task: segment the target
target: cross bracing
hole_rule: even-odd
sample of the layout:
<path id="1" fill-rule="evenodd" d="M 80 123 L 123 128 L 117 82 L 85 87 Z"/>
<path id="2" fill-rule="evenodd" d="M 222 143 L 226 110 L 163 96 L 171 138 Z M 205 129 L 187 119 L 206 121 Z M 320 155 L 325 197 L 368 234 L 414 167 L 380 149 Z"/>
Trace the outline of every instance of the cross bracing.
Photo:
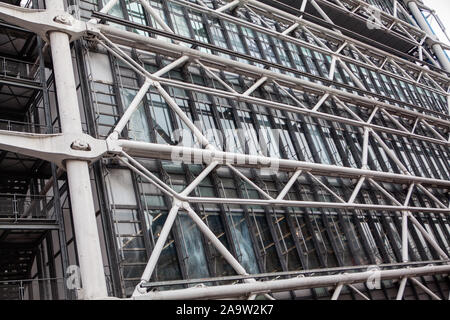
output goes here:
<path id="1" fill-rule="evenodd" d="M 94 161 L 100 157 L 109 158 L 122 168 L 128 168 L 142 180 L 149 182 L 165 195 L 166 208 L 171 208 L 152 248 L 150 258 L 133 295 L 155 299 L 158 295 L 146 294 L 146 285 L 157 268 L 158 261 L 174 228 L 180 231 L 180 222 L 190 218 L 211 246 L 239 274 L 245 276 L 245 285 L 230 291 L 224 287 L 212 287 L 212 294 L 198 290 L 180 292 L 181 297 L 214 297 L 246 295 L 250 298 L 278 290 L 288 291 L 304 287 L 303 281 L 285 286 L 280 282 L 261 283 L 250 276 L 239 252 L 239 243 L 233 243 L 232 230 L 227 231 L 228 247 L 221 242 L 208 224 L 207 216 L 199 214 L 206 204 L 218 204 L 226 218 L 230 206 L 241 204 L 248 218 L 253 215 L 255 205 L 267 217 L 270 231 L 283 270 L 287 270 L 292 260 L 291 252 L 297 252 L 304 268 L 306 263 L 301 257 L 303 246 L 297 238 L 290 245 L 279 224 L 285 219 L 292 236 L 295 223 L 287 208 L 308 208 L 307 215 L 316 215 L 310 208 L 321 208 L 328 237 L 334 233 L 328 219 L 335 214 L 344 220 L 343 212 L 348 211 L 357 216 L 360 209 L 373 220 L 371 211 L 383 212 L 380 217 L 401 222 L 401 260 L 408 261 L 409 232 L 412 228 L 437 258 L 447 259 L 448 248 L 442 248 L 443 240 L 430 234 L 430 230 L 423 227 L 424 219 L 443 219 L 448 211 L 448 111 L 446 87 L 448 83 L 445 72 L 432 71 L 425 64 L 419 66 L 421 83 L 404 70 L 399 72 L 409 83 L 436 93 L 428 97 L 438 103 L 435 110 L 408 102 L 391 88 L 394 98 L 384 98 L 379 88 L 371 90 L 368 80 L 354 74 L 350 67 L 334 54 L 327 71 L 316 63 L 316 74 L 308 67 L 299 73 L 292 56 L 287 66 L 279 52 L 269 59 L 277 38 L 269 38 L 269 47 L 260 36 L 253 38 L 261 56 L 249 58 L 251 51 L 247 44 L 245 55 L 238 55 L 217 46 L 208 46 L 198 41 L 176 35 L 173 24 L 156 17 L 154 8 L 142 2 L 147 17 L 153 17 L 164 31 L 146 28 L 104 15 L 116 2 L 109 2 L 87 25 L 86 31 L 80 33 L 92 44 L 98 44 L 120 63 L 122 72 L 127 67 L 138 81 L 135 92 L 104 140 L 77 134 L 68 124 L 79 126 L 74 119 L 62 121 L 63 134 L 51 136 L 32 136 L 4 133 L 2 148 L 15 150 L 27 155 L 50 159 L 59 165 L 67 167 L 71 187 L 88 196 L 90 189 L 80 190 L 71 176 L 84 168 L 85 161 Z M 276 144 L 268 134 L 261 133 L 260 141 L 267 140 L 268 152 L 251 153 L 247 135 L 239 138 L 242 149 L 230 150 L 216 138 L 207 137 L 201 124 L 193 120 L 207 119 L 194 103 L 201 92 L 212 98 L 208 103 L 219 120 L 223 107 L 229 109 L 235 122 L 242 126 L 238 112 L 250 112 L 256 127 L 264 129 L 264 118 L 273 125 L 284 123 L 291 133 L 281 139 L 283 145 Z M 177 125 L 190 131 L 195 146 L 187 147 L 122 139 L 133 132 L 135 124 L 129 121 L 149 103 L 149 92 L 160 97 Z M 215 198 L 197 195 L 199 185 L 224 169 L 262 197 L 229 197 L 217 190 Z M 161 168 L 159 173 L 144 167 L 149 159 L 173 160 L 174 152 L 183 156 L 186 163 L 199 158 L 204 167 L 199 172 L 186 174 L 186 185 L 174 188 L 170 176 Z M 323 140 L 325 130 L 336 148 L 340 143 L 336 123 L 345 124 L 359 142 L 351 142 L 350 136 L 344 137 L 347 144 L 352 144 L 352 163 L 342 157 L 342 148 L 333 154 L 330 144 L 321 146 L 302 128 L 307 144 L 294 135 L 294 125 L 303 122 L 318 129 Z M 327 286 L 338 281 L 334 300 L 346 285 L 355 294 L 367 298 L 368 290 L 353 286 L 350 282 L 364 281 L 371 275 L 363 272 L 348 280 L 346 276 L 329 278 L 313 277 L 305 282 L 308 288 Z M 426 267 L 408 271 L 403 268 L 391 273 L 382 273 L 382 278 L 411 277 L 411 282 L 434 298 L 440 298 L 415 278 L 414 274 L 427 275 L 447 271 L 446 267 Z M 80 260 L 87 297 L 101 296 L 104 291 L 98 267 L 90 274 Z M 273 170 L 274 166 L 281 170 L 275 193 L 268 191 L 264 181 L 252 173 L 254 169 L 268 168 Z M 328 196 L 327 201 L 321 202 L 318 198 L 290 200 L 293 189 L 300 194 L 306 183 Z M 99 23 L 102 19 L 170 38 L 173 42 L 157 39 Z M 382 62 L 383 66 L 393 64 L 397 72 L 411 63 L 394 56 Z M 422 148 L 432 148 L 433 162 L 423 157 L 405 155 L 403 149 L 414 154 Z M 67 26 L 62 33 L 50 25 L 50 38 L 66 41 Z M 241 5 L 240 0 L 214 8 L 218 15 Z M 301 29 L 320 46 L 324 43 L 310 29 L 321 27 L 309 25 Z M 166 131 L 153 119 L 159 139 L 172 140 L 171 133 Z M 346 265 L 336 250 L 343 241 L 336 238 L 329 242 L 340 265 Z M 258 5 L 251 1 L 243 3 L 243 12 L 248 19 Z M 206 85 L 188 78 L 188 73 L 204 75 Z M 172 243 L 179 249 L 181 240 L 187 249 L 185 235 L 181 232 Z M 174 88 L 182 89 L 189 99 L 187 108 Z M 341 83 L 332 76 L 337 71 L 348 78 Z M 376 65 L 369 57 L 358 66 Z M 365 198 L 368 190 L 376 197 L 375 203 Z M 141 61 L 163 60 L 152 67 Z M 85 250 L 88 242 L 79 241 L 78 250 Z M 199 0 L 198 5 L 208 12 L 212 9 Z M 402 296 L 406 280 L 402 280 L 398 296 Z M 188 26 L 190 37 L 196 38 L 193 26 Z M 82 209 L 81 203 L 72 207 L 74 214 Z M 89 252 L 91 258 L 98 262 L 98 252 Z M 54 62 L 54 68 L 62 68 L 62 59 Z M 52 45 L 53 59 L 61 54 Z M 59 99 L 63 100 L 63 90 L 57 85 Z M 337 177 L 338 183 L 330 186 L 331 177 Z M 175 71 L 182 69 L 181 77 L 172 75 Z M 217 124 L 223 134 L 225 122 Z M 180 271 L 189 277 L 189 267 Z M 77 28 L 72 35 L 79 38 L 80 32 Z M 58 16 L 58 21 L 66 22 L 65 16 Z M 350 41 L 337 32 L 334 36 Z M 40 149 L 32 145 L 41 140 Z M 84 232 L 76 224 L 75 232 Z M 238 26 L 244 25 L 241 14 Z M 255 64 L 242 63 L 243 58 Z M 65 78 L 59 69 L 59 80 Z M 194 44 L 192 48 L 185 47 L 186 43 Z M 391 217 L 383 211 L 394 212 Z M 341 51 L 348 44 L 341 43 Z M 391 70 L 383 73 L 391 76 Z"/>

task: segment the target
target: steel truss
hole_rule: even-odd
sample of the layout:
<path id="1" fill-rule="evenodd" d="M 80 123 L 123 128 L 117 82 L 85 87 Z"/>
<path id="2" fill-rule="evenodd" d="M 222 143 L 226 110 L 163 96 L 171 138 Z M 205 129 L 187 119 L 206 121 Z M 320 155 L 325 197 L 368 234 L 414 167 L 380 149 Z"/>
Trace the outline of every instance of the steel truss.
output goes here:
<path id="1" fill-rule="evenodd" d="M 374 47 L 345 36 L 341 32 L 322 27 L 303 18 L 294 16 L 280 10 L 276 10 L 257 1 L 252 2 L 249 4 L 261 9 L 260 15 L 264 15 L 275 10 L 276 16 L 268 15 L 273 19 L 278 20 L 287 25 L 284 31 L 277 31 L 267 26 L 261 26 L 225 13 L 202 6 L 183 0 L 171 0 L 171 2 L 188 7 L 195 12 L 199 12 L 244 26 L 287 42 L 303 46 L 332 57 L 332 64 L 339 63 L 350 76 L 360 89 L 369 90 L 362 83 L 361 79 L 349 68 L 348 63 L 360 66 L 379 73 L 389 75 L 395 78 L 439 93 L 448 96 L 449 81 L 446 75 L 430 70 L 427 65 L 421 67 L 412 62 L 387 53 Z M 304 41 L 289 35 L 297 29 L 302 30 L 314 38 L 316 44 Z M 349 54 L 353 49 L 363 61 L 353 58 Z M 334 44 L 337 50 L 325 44 L 322 40 L 327 40 Z M 433 82 L 433 87 L 425 83 L 424 79 Z M 330 72 L 331 80 L 334 76 L 334 72 Z M 290 72 L 298 72 L 298 70 L 290 70 Z M 392 69 L 398 72 L 393 74 Z M 284 65 L 277 68 L 283 69 Z M 221 48 L 216 48 L 219 52 Z"/>
<path id="2" fill-rule="evenodd" d="M 255 281 L 207 226 L 191 206 L 195 203 L 224 203 L 257 204 L 266 206 L 327 207 L 366 210 L 384 210 L 402 213 L 402 255 L 404 262 L 408 262 L 407 225 L 411 221 L 444 261 L 449 257 L 411 212 L 450 213 L 450 208 L 435 196 L 428 188 L 449 188 L 450 181 L 416 176 L 407 169 L 378 133 L 388 133 L 429 142 L 448 148 L 450 141 L 443 135 L 449 132 L 450 122 L 447 117 L 397 106 L 377 99 L 367 91 L 360 95 L 258 67 L 183 46 L 176 39 L 172 43 L 99 24 L 95 18 L 86 23 L 77 20 L 63 12 L 60 0 L 47 0 L 48 9 L 44 11 L 23 9 L 2 4 L 0 8 L 0 17 L 6 21 L 31 30 L 37 26 L 41 27 L 43 39 L 50 42 L 63 132 L 59 135 L 37 135 L 1 132 L 3 149 L 53 161 L 67 169 L 82 277 L 86 298 L 106 298 L 106 288 L 89 178 L 88 163 L 105 156 L 117 158 L 121 163 L 151 183 L 174 201 L 141 279 L 133 294 L 134 299 L 185 298 L 215 298 L 247 296 L 252 300 L 258 294 L 297 289 L 337 285 L 333 298 L 337 299 L 344 284 L 364 298 L 368 298 L 352 284 L 365 281 L 374 275 L 372 271 L 326 276 L 317 276 L 285 280 Z M 364 135 L 361 168 L 355 168 L 227 152 L 216 149 L 162 86 L 168 85 L 267 106 L 273 108 L 357 126 Z M 144 83 L 106 141 L 99 140 L 82 133 L 72 66 L 67 63 L 71 60 L 69 40 L 85 37 L 96 42 L 145 78 Z M 185 211 L 204 235 L 239 275 L 244 276 L 244 283 L 231 286 L 198 287 L 167 292 L 147 292 L 146 288 L 179 210 Z M 118 138 L 151 86 L 156 89 L 170 108 L 190 130 L 202 148 L 190 148 L 124 140 Z M 332 203 L 283 200 L 286 195 L 302 174 L 321 183 L 317 176 L 338 176 L 354 178 L 357 182 L 349 199 L 345 200 L 324 185 L 337 201 Z M 189 194 L 214 170 L 224 164 L 256 189 L 266 199 L 246 199 L 193 197 Z M 172 159 L 174 154 L 182 154 L 186 161 L 200 157 L 206 168 L 182 191 L 176 192 L 132 157 Z M 293 174 L 275 199 L 235 168 L 244 166 L 268 167 L 274 165 Z M 164 78 L 165 73 L 187 63 L 196 65 L 222 84 L 226 90 L 219 90 Z M 398 298 L 402 297 L 407 278 L 435 298 L 434 294 L 414 277 L 449 272 L 450 266 L 444 265 L 379 271 L 378 276 L 382 279 L 402 278 Z M 171 63 L 152 74 L 128 56 L 119 44 L 153 53 L 158 53 L 174 58 Z M 396 174 L 368 169 L 369 136 L 374 139 L 401 171 Z M 332 37 L 341 41 L 341 50 L 331 52 L 322 45 L 322 52 L 333 55 L 334 65 L 339 62 L 361 90 L 367 90 L 346 64 L 347 58 L 338 53 L 346 46 L 359 47 L 382 54 L 378 50 L 335 32 L 328 32 Z M 449 81 L 445 75 L 391 55 L 388 59 L 399 68 L 404 67 L 420 74 L 434 80 L 438 92 L 448 96 L 442 85 L 448 86 Z M 297 102 L 296 106 L 255 98 L 252 93 L 270 81 Z M 391 200 L 392 205 L 379 205 L 354 203 L 364 183 L 369 183 Z M 298 25 L 283 33 L 273 33 L 275 37 L 296 43 L 296 38 L 285 35 L 300 27 L 310 33 L 317 32 L 323 36 L 323 27 L 275 10 L 270 11 Z M 229 71 L 252 78 L 254 82 L 244 93 L 238 93 L 217 75 L 217 71 Z M 242 4 L 246 7 L 262 10 L 269 7 L 253 0 L 235 0 L 214 11 L 214 15 L 245 25 L 244 20 L 232 18 L 224 12 Z M 428 196 L 438 206 L 433 208 L 408 206 L 413 189 L 419 190 Z M 383 182 L 408 184 L 408 195 L 402 204 L 383 186 Z M 435 138 L 420 135 L 406 129 L 397 119 L 405 119 L 428 128 Z M 327 99 L 349 114 L 349 119 L 317 111 Z M 323 94 L 316 105 L 309 110 L 295 96 L 297 92 Z M 396 125 L 397 129 L 383 127 L 370 124 L 377 112 L 384 114 Z M 160 19 L 145 0 L 139 0 L 148 13 L 156 19 L 170 38 L 174 31 Z M 351 106 L 369 110 L 370 118 L 366 122 L 354 112 Z M 369 63 L 352 61 L 381 72 L 382 67 Z M 111 0 L 100 12 L 107 13 L 118 0 Z M 188 4 L 208 12 L 212 10 L 199 1 L 200 5 Z M 419 80 L 411 78 L 411 82 L 420 85 Z M 263 27 L 262 32 L 274 32 Z M 366 56 L 366 62 L 373 60 Z"/>

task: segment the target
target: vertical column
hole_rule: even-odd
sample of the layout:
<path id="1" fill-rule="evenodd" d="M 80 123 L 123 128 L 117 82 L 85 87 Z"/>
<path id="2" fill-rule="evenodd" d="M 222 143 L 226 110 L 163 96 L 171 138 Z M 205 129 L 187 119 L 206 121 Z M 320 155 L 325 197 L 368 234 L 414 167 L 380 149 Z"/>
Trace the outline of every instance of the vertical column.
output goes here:
<path id="1" fill-rule="evenodd" d="M 82 281 L 84 298 L 89 299 L 102 298 L 107 296 L 107 291 L 96 219 L 89 174 L 88 162 L 79 160 L 67 160 L 66 165 L 71 200 L 74 228 Z M 62 32 L 54 31 L 49 33 L 53 65 L 62 133 L 71 133 L 82 134 L 82 128 L 71 55 L 69 36 Z M 64 0 L 46 0 L 46 8 L 64 10 Z"/>
<path id="2" fill-rule="evenodd" d="M 425 19 L 421 11 L 416 4 L 415 0 L 403 0 L 407 5 L 416 20 L 421 28 L 428 34 L 431 39 L 437 39 L 433 32 L 428 23 Z M 450 73 L 450 62 L 447 56 L 442 48 L 440 44 L 434 43 L 432 47 L 440 63 L 444 70 Z"/>

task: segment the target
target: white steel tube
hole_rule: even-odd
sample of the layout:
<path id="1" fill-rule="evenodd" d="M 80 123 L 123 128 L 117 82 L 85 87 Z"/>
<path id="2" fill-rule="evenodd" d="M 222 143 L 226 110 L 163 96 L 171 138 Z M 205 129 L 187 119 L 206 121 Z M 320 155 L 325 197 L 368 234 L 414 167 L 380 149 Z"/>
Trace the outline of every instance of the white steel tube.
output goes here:
<path id="1" fill-rule="evenodd" d="M 317 89 L 323 92 L 327 92 L 334 96 L 349 99 L 357 103 L 361 103 L 371 105 L 378 105 L 388 110 L 391 110 L 397 113 L 414 116 L 415 119 L 418 116 L 428 119 L 433 123 L 438 123 L 448 127 L 450 123 L 450 121 L 445 120 L 425 114 L 413 111 L 387 103 L 375 100 L 355 94 L 308 81 L 285 74 L 278 73 L 270 70 L 247 64 L 211 54 L 194 49 L 170 43 L 160 40 L 133 33 L 106 25 L 100 25 L 98 26 L 104 34 L 125 39 L 132 41 L 137 45 L 145 45 L 148 51 L 149 46 L 156 49 L 163 49 L 167 52 L 182 52 L 186 54 L 191 55 L 202 61 L 202 63 L 210 62 L 216 65 L 233 67 L 239 70 L 245 71 L 255 75 L 266 76 L 272 79 L 279 79 L 276 81 L 282 84 L 282 81 L 289 84 L 289 86 L 296 85 L 307 88 L 312 88 Z"/>
<path id="2" fill-rule="evenodd" d="M 408 212 L 402 212 L 402 260 L 403 262 L 407 262 L 408 260 L 408 227 L 407 229 L 408 221 Z"/>
<path id="3" fill-rule="evenodd" d="M 262 77 L 256 81 L 253 85 L 242 94 L 244 96 L 248 96 L 252 93 L 265 82 L 268 78 L 266 77 Z"/>
<path id="4" fill-rule="evenodd" d="M 309 288 L 325 287 L 333 285 L 337 283 L 345 284 L 350 283 L 364 282 L 372 276 L 373 278 L 373 271 L 365 271 L 356 273 L 332 275 L 294 278 L 269 281 L 260 281 L 252 283 L 244 283 L 211 287 L 202 287 L 165 291 L 150 292 L 142 296 L 132 298 L 136 299 L 159 300 L 206 299 L 214 299 L 230 297 L 237 297 L 251 293 L 259 293 L 276 292 Z M 377 271 L 377 275 L 379 275 L 381 280 L 390 279 L 394 279 L 407 276 L 416 276 L 429 275 L 441 273 L 446 273 L 450 271 L 450 265 L 442 266 L 430 266 L 414 268 L 406 268 L 391 270 L 385 270 Z"/>
<path id="5" fill-rule="evenodd" d="M 403 279 L 402 277 L 400 284 L 398 292 L 396 298 L 396 300 L 402 300 L 403 298 L 404 292 L 406 285 L 407 279 L 409 278 L 405 277 Z"/>
<path id="6" fill-rule="evenodd" d="M 325 50 L 310 43 L 296 39 L 270 29 L 258 26 L 242 19 L 237 18 L 227 14 L 218 13 L 211 9 L 202 7 L 184 0 L 172 0 L 176 3 L 193 7 L 201 12 L 206 12 L 212 15 L 219 17 L 224 20 L 233 22 L 244 26 L 249 27 L 261 32 L 302 45 L 314 50 L 318 50 L 323 53 L 327 54 L 331 54 L 330 50 Z M 301 24 L 310 28 L 313 28 L 317 31 L 336 37 L 341 38 L 345 41 L 348 41 L 349 45 L 353 45 L 355 44 L 362 48 L 368 49 L 373 52 L 376 52 L 378 55 L 390 57 L 408 65 L 408 67 L 417 68 L 438 77 L 444 80 L 444 76 L 436 72 L 429 70 L 424 66 L 419 66 L 414 63 L 407 60 L 404 60 L 392 54 L 388 54 L 382 50 L 367 44 L 345 36 L 329 29 L 329 28 L 320 26 L 312 22 L 305 20 L 301 20 Z M 292 24 L 300 20 L 300 18 L 285 11 L 274 8 L 259 1 L 250 1 L 252 6 L 274 14 L 274 16 L 282 17 L 289 20 Z M 349 62 L 359 64 L 360 62 L 340 54 L 340 58 L 344 59 Z M 384 70 L 379 70 L 377 71 L 387 72 L 398 79 L 402 79 L 397 75 L 395 75 L 388 71 Z M 365 61 L 373 67 L 375 67 L 373 64 Z M 418 29 L 421 33 L 425 33 L 422 30 Z M 360 50 L 357 51 L 361 54 Z M 367 59 L 362 55 L 365 60 Z"/>
<path id="7" fill-rule="evenodd" d="M 215 10 L 217 12 L 223 12 L 227 10 L 231 9 L 239 5 L 240 1 L 241 0 L 235 0 L 233 1 L 228 3 Z"/>
<path id="8" fill-rule="evenodd" d="M 415 2 L 410 0 L 404 0 L 421 28 L 434 40 L 436 37 L 432 30 L 429 26 L 422 13 Z M 444 70 L 450 73 L 450 62 L 440 44 L 436 43 L 432 45 L 432 47 L 438 59 Z"/>
<path id="9" fill-rule="evenodd" d="M 129 154 L 138 156 L 151 154 L 161 159 L 174 160 L 173 155 L 189 155 L 196 159 L 201 159 L 208 163 L 215 161 L 222 163 L 228 163 L 232 165 L 245 166 L 252 165 L 269 166 L 274 163 L 281 169 L 299 169 L 306 170 L 310 169 L 313 171 L 327 173 L 340 173 L 359 178 L 362 175 L 369 177 L 380 179 L 388 179 L 399 182 L 417 182 L 431 185 L 450 186 L 450 181 L 415 176 L 363 169 L 316 163 L 294 160 L 269 157 L 228 152 L 217 150 L 212 150 L 168 145 L 119 139 L 117 145 L 121 147 Z"/>
<path id="10" fill-rule="evenodd" d="M 419 230 L 427 241 L 428 241 L 433 248 L 438 252 L 442 259 L 448 259 L 447 255 L 430 235 L 427 231 L 413 215 L 409 212 L 408 214 L 411 221 Z"/>
<path id="11" fill-rule="evenodd" d="M 147 93 L 149 89 L 152 84 L 151 80 L 147 78 L 142 86 L 135 96 L 115 127 L 113 132 L 111 135 L 112 138 L 117 139 L 120 135 L 123 130 L 135 111 L 139 108 L 140 103 Z"/>
<path id="12" fill-rule="evenodd" d="M 72 210 L 72 214 L 83 289 L 83 298 L 88 299 L 94 299 L 108 297 L 99 237 L 90 180 L 88 162 L 79 160 L 66 160 L 66 166 Z M 63 133 L 71 133 L 82 134 L 81 117 L 78 102 L 69 41 L 69 35 L 62 32 L 49 32 L 54 73 L 61 126 Z M 47 0 L 45 5 L 49 8 L 64 10 L 63 0 Z"/>
<path id="13" fill-rule="evenodd" d="M 189 128 L 193 133 L 194 135 L 199 141 L 203 147 L 209 146 L 210 144 L 209 142 L 199 129 L 196 127 L 185 113 L 178 105 L 174 100 L 160 84 L 156 82 L 155 86 L 158 91 L 167 103 L 171 108 Z"/>
<path id="14" fill-rule="evenodd" d="M 426 194 L 435 202 L 442 208 L 448 208 L 438 199 L 428 190 L 420 184 L 417 184 L 417 187 L 423 191 Z"/>
<path id="15" fill-rule="evenodd" d="M 256 190 L 267 199 L 273 199 L 270 195 L 263 190 L 250 179 L 248 178 L 242 173 L 231 165 L 227 164 L 227 166 L 241 178 L 246 182 L 250 184 Z"/>
<path id="16" fill-rule="evenodd" d="M 359 295 L 366 300 L 370 300 L 370 298 L 368 297 L 357 288 L 353 285 L 352 284 L 348 284 L 347 286 L 357 293 Z"/>
<path id="17" fill-rule="evenodd" d="M 362 176 L 357 183 L 354 190 L 351 195 L 350 200 L 349 198 L 348 203 L 353 203 L 356 198 L 357 194 L 358 196 L 359 191 L 363 184 L 365 180 L 365 176 Z"/>
<path id="18" fill-rule="evenodd" d="M 336 287 L 331 298 L 331 300 L 337 300 L 343 287 L 343 284 L 341 283 L 339 283 Z"/>
<path id="19" fill-rule="evenodd" d="M 218 164 L 218 162 L 212 162 L 183 190 L 180 194 L 180 196 L 187 196 L 198 186 L 210 172 L 214 170 Z"/>
<path id="20" fill-rule="evenodd" d="M 173 31 L 165 22 L 159 15 L 151 6 L 148 2 L 147 0 L 138 0 L 138 1 L 145 9 L 155 20 L 165 31 L 172 33 L 174 33 Z"/>
<path id="21" fill-rule="evenodd" d="M 156 244 L 152 252 L 151 256 L 143 273 L 140 279 L 145 282 L 150 280 L 150 278 L 153 272 L 162 250 L 170 231 L 171 230 L 181 204 L 179 200 L 174 199 L 174 203 L 167 217 Z M 186 187 L 180 195 L 183 196 L 188 195 L 215 167 L 218 163 L 211 163 L 208 167 L 203 170 L 199 176 Z M 139 284 L 136 289 L 139 290 Z"/>
<path id="22" fill-rule="evenodd" d="M 423 212 L 446 213 L 450 212 L 450 209 L 445 209 L 422 207 L 389 206 L 385 205 L 361 204 L 351 204 L 347 203 L 323 184 L 317 178 L 310 174 L 314 179 L 338 199 L 342 203 L 326 202 L 304 201 L 290 201 L 279 199 L 271 199 L 267 200 L 231 198 L 218 198 L 196 197 L 191 197 L 179 194 L 174 191 L 150 172 L 137 162 L 128 156 L 128 157 L 140 170 L 124 162 L 127 166 L 138 174 L 142 175 L 145 179 L 154 184 L 165 193 L 181 201 L 185 201 L 193 203 L 205 203 L 240 204 L 258 205 L 277 206 L 313 207 L 334 208 L 338 208 L 349 209 L 349 208 L 365 210 L 378 210 L 399 211 L 403 210 Z M 208 167 L 214 168 L 215 164 L 213 163 Z"/>
<path id="23" fill-rule="evenodd" d="M 362 165 L 361 167 L 365 169 L 368 168 L 368 158 L 369 132 L 370 134 L 369 128 L 366 127 L 365 129 L 364 127 L 363 151 L 362 149 L 362 159 L 361 161 Z"/>
<path id="24" fill-rule="evenodd" d="M 171 230 L 179 209 L 179 202 L 175 202 L 168 214 L 165 222 L 159 236 L 157 241 L 152 251 L 150 258 L 147 263 L 146 267 L 141 277 L 141 281 L 145 282 L 149 281 L 153 272 L 155 268 L 160 255 L 167 240 L 167 238 Z M 137 292 L 135 291 L 133 295 Z"/>
<path id="25" fill-rule="evenodd" d="M 434 293 L 428 288 L 415 278 L 411 277 L 410 280 L 412 281 L 428 294 L 431 297 L 435 300 L 442 300 L 441 298 Z"/>
<path id="26" fill-rule="evenodd" d="M 175 60 L 169 64 L 152 74 L 152 76 L 158 77 L 163 75 L 173 69 L 181 65 L 186 62 L 190 59 L 188 56 L 181 56 L 181 57 Z"/>
<path id="27" fill-rule="evenodd" d="M 119 0 L 110 0 L 103 6 L 99 12 L 104 13 L 108 13 L 112 8 Z M 91 23 L 96 23 L 99 21 L 95 18 L 93 18 L 88 21 Z"/>
<path id="28" fill-rule="evenodd" d="M 276 199 L 278 200 L 282 200 L 286 195 L 289 191 L 294 183 L 295 183 L 302 172 L 302 170 L 296 170 L 293 175 L 286 184 L 279 194 Z"/>
<path id="29" fill-rule="evenodd" d="M 188 214 L 200 230 L 224 258 L 233 268 L 238 274 L 243 275 L 249 275 L 246 271 L 242 266 L 215 235 L 191 207 L 186 203 L 184 207 Z M 254 282 L 254 279 L 246 279 L 251 281 L 249 282 Z"/>
<path id="30" fill-rule="evenodd" d="M 319 179 L 315 176 L 309 172 L 307 172 L 308 175 L 318 183 L 331 194 L 342 203 L 345 203 L 345 200 L 343 199 L 332 190 Z"/>

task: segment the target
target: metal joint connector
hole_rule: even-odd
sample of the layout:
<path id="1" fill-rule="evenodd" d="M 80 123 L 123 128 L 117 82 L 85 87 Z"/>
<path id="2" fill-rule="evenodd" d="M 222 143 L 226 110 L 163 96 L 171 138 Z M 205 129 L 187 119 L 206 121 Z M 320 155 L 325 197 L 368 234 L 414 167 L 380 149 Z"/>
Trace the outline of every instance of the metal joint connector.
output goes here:
<path id="1" fill-rule="evenodd" d="M 71 26 L 74 20 L 75 20 L 71 15 L 67 14 L 60 14 L 62 15 L 58 15 L 53 18 L 53 22 L 54 20 L 55 22 Z"/>
<path id="2" fill-rule="evenodd" d="M 91 147 L 90 146 L 87 142 L 80 140 L 76 140 L 72 142 L 71 147 L 72 149 L 76 150 L 87 151 L 91 151 Z"/>

